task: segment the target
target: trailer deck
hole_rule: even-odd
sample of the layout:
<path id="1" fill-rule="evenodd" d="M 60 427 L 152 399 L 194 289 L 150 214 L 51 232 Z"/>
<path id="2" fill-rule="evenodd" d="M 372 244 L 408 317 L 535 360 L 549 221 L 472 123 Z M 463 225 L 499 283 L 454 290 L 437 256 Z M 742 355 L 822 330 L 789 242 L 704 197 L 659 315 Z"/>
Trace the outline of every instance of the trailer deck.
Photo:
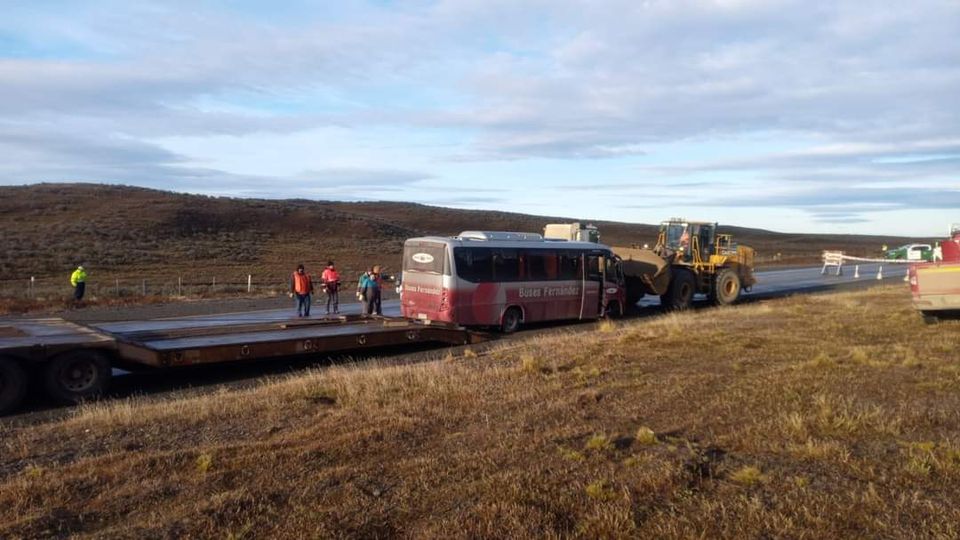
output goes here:
<path id="1" fill-rule="evenodd" d="M 40 359 L 61 353 L 65 351 L 84 347 L 113 348 L 115 344 L 114 338 L 97 330 L 57 318 L 43 318 L 39 319 L 0 319 L 0 356 L 7 355 L 29 359 Z"/>
<path id="2" fill-rule="evenodd" d="M 259 360 L 271 358 L 335 353 L 406 344 L 442 343 L 455 346 L 487 340 L 487 335 L 450 324 L 388 317 L 345 316 L 303 319 L 277 316 L 270 312 L 251 312 L 227 315 L 124 322 L 84 326 L 59 319 L 0 319 L 0 413 L 10 410 L 22 400 L 27 379 L 26 371 L 35 368 L 43 371 L 48 392 L 61 400 L 78 401 L 93 397 L 105 387 L 112 368 L 169 368 L 181 366 Z"/>

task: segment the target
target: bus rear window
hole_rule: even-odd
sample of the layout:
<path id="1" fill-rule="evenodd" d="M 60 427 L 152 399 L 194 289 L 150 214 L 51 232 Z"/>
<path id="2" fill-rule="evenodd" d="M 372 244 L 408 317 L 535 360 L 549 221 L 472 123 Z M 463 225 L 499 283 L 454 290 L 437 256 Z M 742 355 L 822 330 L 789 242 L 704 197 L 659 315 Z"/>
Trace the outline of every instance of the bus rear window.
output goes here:
<path id="1" fill-rule="evenodd" d="M 408 242 L 404 247 L 403 268 L 404 272 L 415 272 L 439 274 L 444 274 L 446 269 L 445 260 L 446 247 L 444 244 L 425 242 Z"/>

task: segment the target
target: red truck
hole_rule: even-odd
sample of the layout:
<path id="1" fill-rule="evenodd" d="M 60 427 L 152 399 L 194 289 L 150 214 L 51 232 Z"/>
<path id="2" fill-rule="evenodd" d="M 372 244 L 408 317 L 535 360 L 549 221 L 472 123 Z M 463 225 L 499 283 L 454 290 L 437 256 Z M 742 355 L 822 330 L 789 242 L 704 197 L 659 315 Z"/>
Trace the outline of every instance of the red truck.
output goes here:
<path id="1" fill-rule="evenodd" d="M 942 255 L 931 262 L 911 265 L 909 271 L 909 281 L 913 297 L 914 307 L 920 311 L 929 322 L 936 322 L 937 318 L 943 315 L 960 313 L 960 227 L 955 226 L 951 231 L 951 238 L 942 242 L 940 248 Z"/>

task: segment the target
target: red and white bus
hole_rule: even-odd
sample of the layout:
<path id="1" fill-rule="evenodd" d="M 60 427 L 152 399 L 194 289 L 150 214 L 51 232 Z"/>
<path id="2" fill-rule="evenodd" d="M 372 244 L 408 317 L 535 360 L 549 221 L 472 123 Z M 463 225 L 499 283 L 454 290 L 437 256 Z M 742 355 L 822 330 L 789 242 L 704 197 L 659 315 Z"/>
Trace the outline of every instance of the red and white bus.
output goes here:
<path id="1" fill-rule="evenodd" d="M 622 314 L 625 306 L 624 281 L 618 260 L 609 247 L 595 243 L 544 239 L 540 234 L 507 232 L 464 231 L 457 237 L 424 237 L 405 241 L 402 270 L 401 312 L 404 317 L 457 323 L 466 326 L 498 327 L 505 332 L 513 332 L 523 323 L 568 319 L 596 319 L 608 314 Z"/>

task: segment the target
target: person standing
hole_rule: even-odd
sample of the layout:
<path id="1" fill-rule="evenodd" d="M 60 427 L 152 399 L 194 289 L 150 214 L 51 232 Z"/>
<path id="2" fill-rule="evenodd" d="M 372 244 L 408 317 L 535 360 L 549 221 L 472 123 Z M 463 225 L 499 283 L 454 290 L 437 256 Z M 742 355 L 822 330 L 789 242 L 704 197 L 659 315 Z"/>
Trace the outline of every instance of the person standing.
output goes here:
<path id="1" fill-rule="evenodd" d="M 331 314 L 331 304 L 334 314 L 339 313 L 339 294 L 340 278 L 333 261 L 328 261 L 327 266 L 324 270 L 321 277 L 323 286 L 327 296 L 326 313 Z"/>
<path id="2" fill-rule="evenodd" d="M 368 309 L 368 284 L 373 268 L 371 268 L 362 273 L 358 281 L 356 295 L 357 299 L 361 304 L 361 315 L 366 316 L 369 314 Z"/>
<path id="3" fill-rule="evenodd" d="M 79 265 L 75 271 L 71 274 L 70 281 L 71 284 L 74 288 L 74 298 L 77 303 L 81 302 L 85 292 L 85 282 L 87 278 L 87 274 L 83 266 Z"/>
<path id="4" fill-rule="evenodd" d="M 296 269 L 291 278 L 291 295 L 295 297 L 298 317 L 309 317 L 310 313 L 311 295 L 313 291 L 313 286 L 311 278 L 306 272 L 303 264 L 299 264 Z"/>
<path id="5" fill-rule="evenodd" d="M 374 315 L 382 316 L 381 296 L 383 279 L 379 265 L 374 265 L 368 272 L 361 276 L 359 286 L 358 295 L 363 305 L 363 315 Z"/>

